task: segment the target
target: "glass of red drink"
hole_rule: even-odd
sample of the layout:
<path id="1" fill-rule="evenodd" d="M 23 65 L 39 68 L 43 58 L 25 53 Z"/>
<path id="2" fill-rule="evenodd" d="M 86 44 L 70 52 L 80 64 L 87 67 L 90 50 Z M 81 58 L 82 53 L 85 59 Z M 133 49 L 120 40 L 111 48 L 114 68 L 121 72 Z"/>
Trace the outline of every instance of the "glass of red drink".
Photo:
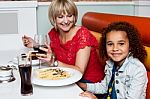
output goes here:
<path id="1" fill-rule="evenodd" d="M 18 65 L 21 81 L 21 86 L 20 91 L 21 89 L 21 95 L 26 96 L 32 95 L 33 93 L 33 89 L 31 80 L 31 76 L 32 72 L 31 74 L 32 70 L 32 60 L 27 57 L 28 56 L 21 56 L 23 55 L 17 57 L 18 59 Z"/>

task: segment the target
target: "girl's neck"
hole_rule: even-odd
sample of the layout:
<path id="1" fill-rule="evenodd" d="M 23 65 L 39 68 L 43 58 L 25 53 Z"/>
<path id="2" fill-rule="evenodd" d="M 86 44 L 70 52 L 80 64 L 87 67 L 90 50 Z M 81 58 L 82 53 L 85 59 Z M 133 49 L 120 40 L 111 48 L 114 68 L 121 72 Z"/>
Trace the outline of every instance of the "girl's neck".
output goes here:
<path id="1" fill-rule="evenodd" d="M 124 58 L 122 61 L 118 62 L 114 62 L 114 64 L 116 67 L 116 69 L 119 69 L 123 64 L 125 60 Z"/>

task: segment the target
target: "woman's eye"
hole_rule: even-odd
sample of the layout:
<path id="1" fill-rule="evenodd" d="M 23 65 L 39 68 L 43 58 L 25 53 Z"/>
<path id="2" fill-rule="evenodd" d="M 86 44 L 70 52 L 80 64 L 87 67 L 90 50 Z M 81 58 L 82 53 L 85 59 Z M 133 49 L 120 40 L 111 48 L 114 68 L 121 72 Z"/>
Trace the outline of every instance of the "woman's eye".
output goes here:
<path id="1" fill-rule="evenodd" d="M 74 16 L 71 14 L 66 15 L 69 17 L 70 17 Z"/>
<path id="2" fill-rule="evenodd" d="M 63 18 L 63 16 L 58 16 L 58 18 Z"/>

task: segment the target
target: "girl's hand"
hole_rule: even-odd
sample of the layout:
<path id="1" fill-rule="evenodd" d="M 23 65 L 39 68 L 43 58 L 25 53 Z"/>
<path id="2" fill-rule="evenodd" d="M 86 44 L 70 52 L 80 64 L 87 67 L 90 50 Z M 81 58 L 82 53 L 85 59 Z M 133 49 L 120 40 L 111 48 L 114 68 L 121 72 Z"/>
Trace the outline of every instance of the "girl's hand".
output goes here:
<path id="1" fill-rule="evenodd" d="M 91 99 L 98 99 L 93 93 L 86 91 L 79 94 L 81 95 L 79 96 L 88 97 Z"/>
<path id="2" fill-rule="evenodd" d="M 24 46 L 28 47 L 29 48 L 33 48 L 33 43 L 35 42 L 32 38 L 25 35 L 22 37 L 22 39 Z"/>
<path id="3" fill-rule="evenodd" d="M 78 82 L 77 81 L 77 85 L 84 90 L 88 89 L 87 88 L 87 84 L 86 83 Z"/>

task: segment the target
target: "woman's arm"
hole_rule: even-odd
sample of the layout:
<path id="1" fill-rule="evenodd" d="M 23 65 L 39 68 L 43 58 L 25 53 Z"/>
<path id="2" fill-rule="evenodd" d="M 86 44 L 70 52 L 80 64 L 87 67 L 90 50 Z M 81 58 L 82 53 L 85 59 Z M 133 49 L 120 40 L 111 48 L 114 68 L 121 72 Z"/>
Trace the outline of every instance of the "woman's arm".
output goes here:
<path id="1" fill-rule="evenodd" d="M 75 64 L 75 66 L 73 65 L 66 64 L 62 62 L 58 61 L 59 66 L 71 68 L 73 68 L 80 71 L 81 73 L 85 73 L 84 72 L 87 66 L 89 60 L 91 49 L 91 47 L 86 46 L 85 48 L 81 49 L 77 52 Z"/>
<path id="2" fill-rule="evenodd" d="M 73 65 L 66 64 L 58 60 L 57 59 L 59 66 L 71 68 L 78 70 L 82 73 L 84 73 L 85 70 L 87 66 L 89 60 L 91 49 L 91 47 L 86 46 L 85 48 L 81 49 L 77 52 L 75 64 L 75 66 Z M 51 59 L 52 52 L 50 46 L 47 45 L 48 49 L 44 48 L 40 48 L 40 49 L 45 51 L 46 53 L 47 51 L 47 57 L 43 58 L 39 58 L 41 59 L 49 62 Z"/>

